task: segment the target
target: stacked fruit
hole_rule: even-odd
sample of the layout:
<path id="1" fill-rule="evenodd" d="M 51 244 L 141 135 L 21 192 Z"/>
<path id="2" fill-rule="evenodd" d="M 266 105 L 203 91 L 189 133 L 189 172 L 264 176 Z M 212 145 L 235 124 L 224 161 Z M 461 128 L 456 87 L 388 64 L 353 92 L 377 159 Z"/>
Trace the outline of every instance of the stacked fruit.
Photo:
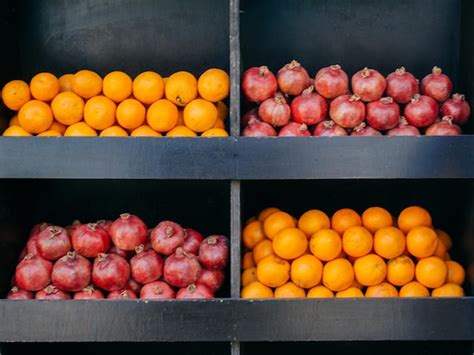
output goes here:
<path id="1" fill-rule="evenodd" d="M 470 107 L 462 94 L 455 94 L 450 98 L 453 87 L 451 80 L 437 67 L 419 83 L 417 79 L 402 67 L 384 78 L 379 72 L 373 69 L 365 68 L 352 76 L 351 83 L 353 95 L 350 93 L 349 78 L 339 65 L 334 65 L 321 69 L 312 80 L 305 69 L 297 61 L 293 61 L 279 70 L 276 76 L 265 66 L 249 68 L 244 74 L 242 81 L 242 90 L 248 101 L 258 103 L 260 107 L 249 110 L 242 118 L 244 136 L 284 136 L 299 137 L 310 136 L 312 131 L 314 136 L 379 136 L 383 133 L 389 136 L 420 136 L 420 130 L 427 135 L 461 135 L 461 126 L 468 121 L 470 114 Z"/>
<path id="2" fill-rule="evenodd" d="M 228 114 L 228 108 L 222 100 L 226 99 L 229 93 L 229 76 L 221 69 L 209 69 L 197 79 L 191 73 L 183 71 L 177 72 L 166 78 L 162 78 L 158 73 L 149 71 L 141 73 L 133 80 L 125 72 L 115 71 L 108 74 L 103 79 L 95 72 L 88 70 L 82 70 L 74 74 L 65 74 L 58 79 L 52 73 L 40 73 L 34 76 L 29 84 L 20 80 L 12 80 L 4 86 L 2 92 L 3 103 L 12 111 L 19 111 L 10 121 L 9 126 L 4 132 L 3 136 L 96 136 L 107 137 L 129 136 L 142 137 L 158 137 L 166 134 L 167 137 L 193 137 L 199 135 L 206 137 L 228 137 L 224 122 Z"/>
<path id="3" fill-rule="evenodd" d="M 44 223 L 34 227 L 17 266 L 12 288 L 7 297 L 11 299 L 40 299 L 44 300 L 65 299 L 104 299 L 106 294 L 108 299 L 163 299 L 214 298 L 214 294 L 221 286 L 224 280 L 224 269 L 228 263 L 229 251 L 227 238 L 219 235 L 214 235 L 204 238 L 198 231 L 188 228 L 183 228 L 175 222 L 163 221 L 149 231 L 144 223 L 139 217 L 123 213 L 116 221 L 103 220 L 96 223 L 82 224 L 77 221 L 65 228 Z"/>
<path id="4" fill-rule="evenodd" d="M 242 298 L 305 298 L 398 297 L 455 297 L 464 296 L 463 285 L 466 271 L 459 263 L 452 261 L 448 252 L 452 245 L 451 237 L 444 231 L 433 228 L 431 216 L 427 210 L 418 206 L 411 206 L 401 212 L 396 223 L 388 211 L 379 207 L 368 208 L 361 216 L 352 209 L 340 209 L 330 218 L 321 210 L 308 210 L 297 220 L 287 213 L 275 208 L 268 208 L 249 220 L 244 228 L 242 238 L 245 246 L 249 251 L 243 255 L 242 292 Z"/>

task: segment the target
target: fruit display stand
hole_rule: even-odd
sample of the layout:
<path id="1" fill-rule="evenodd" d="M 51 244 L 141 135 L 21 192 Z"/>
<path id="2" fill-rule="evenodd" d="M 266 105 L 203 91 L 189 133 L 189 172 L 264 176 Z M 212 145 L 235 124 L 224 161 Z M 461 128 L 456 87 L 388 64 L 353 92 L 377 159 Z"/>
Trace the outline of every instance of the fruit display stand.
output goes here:
<path id="1" fill-rule="evenodd" d="M 302 354 L 318 352 L 471 354 L 474 339 L 472 281 L 467 284 L 465 298 L 451 299 L 240 300 L 241 227 L 244 220 L 270 204 L 300 213 L 312 207 L 334 210 L 344 204 L 360 210 L 373 205 L 384 205 L 395 211 L 413 203 L 427 206 L 443 227 L 451 231 L 458 245 L 457 255 L 467 268 L 473 264 L 474 200 L 474 147 L 472 119 L 464 135 L 453 137 L 405 137 L 289 138 L 263 139 L 239 137 L 241 104 L 240 83 L 242 69 L 265 64 L 275 70 L 294 57 L 313 70 L 338 62 L 353 73 L 366 65 L 379 68 L 385 75 L 402 64 L 419 76 L 434 65 L 442 66 L 471 103 L 474 96 L 474 49 L 470 41 L 474 6 L 468 1 L 455 0 L 411 1 L 298 1 L 203 0 L 117 1 L 42 2 L 26 1 L 0 4 L 1 28 L 7 35 L 2 46 L 7 54 L 0 58 L 2 83 L 15 77 L 28 78 L 39 71 L 68 72 L 90 67 L 102 74 L 119 68 L 133 75 L 150 67 L 167 74 L 182 68 L 198 74 L 208 67 L 220 67 L 231 74 L 230 119 L 231 138 L 190 139 L 0 138 L 0 292 L 4 296 L 29 226 L 39 221 L 51 219 L 66 224 L 76 217 L 86 220 L 127 211 L 142 215 L 149 225 L 161 219 L 179 216 L 209 234 L 217 230 L 231 237 L 230 278 L 219 300 L 144 302 L 140 301 L 54 302 L 0 300 L 0 354 L 14 355 L 37 349 L 53 353 L 154 351 L 196 354 L 255 354 L 266 350 L 284 354 L 295 350 Z"/>

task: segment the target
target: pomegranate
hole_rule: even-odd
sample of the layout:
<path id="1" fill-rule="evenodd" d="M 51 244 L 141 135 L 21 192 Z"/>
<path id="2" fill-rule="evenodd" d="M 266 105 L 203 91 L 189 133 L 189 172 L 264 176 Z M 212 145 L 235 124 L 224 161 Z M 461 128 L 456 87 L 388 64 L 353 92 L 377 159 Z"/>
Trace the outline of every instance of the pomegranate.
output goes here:
<path id="1" fill-rule="evenodd" d="M 278 88 L 277 80 L 274 74 L 265 66 L 259 67 L 253 67 L 244 72 L 242 80 L 242 90 L 246 98 L 251 101 L 259 103 L 273 96 L 276 92 Z"/>
<path id="2" fill-rule="evenodd" d="M 152 246 L 155 251 L 160 254 L 166 255 L 170 255 L 174 253 L 178 247 L 182 247 L 185 240 L 185 232 L 183 228 L 178 224 L 174 222 L 170 221 L 162 221 L 153 229 L 150 235 Z"/>
<path id="3" fill-rule="evenodd" d="M 272 125 L 273 126 L 282 126 L 286 125 L 289 121 L 291 116 L 291 111 L 290 107 L 287 103 L 285 98 L 282 95 L 278 94 L 273 97 L 268 99 L 261 103 L 258 113 L 262 121 Z"/>
<path id="4" fill-rule="evenodd" d="M 428 136 L 450 136 L 457 135 L 461 134 L 461 130 L 459 126 L 453 123 L 453 118 L 450 116 L 444 116 L 440 122 L 437 122 L 428 127 L 425 133 Z"/>
<path id="5" fill-rule="evenodd" d="M 362 70 L 356 73 L 352 78 L 352 89 L 354 93 L 360 97 L 362 101 L 369 102 L 374 101 L 380 99 L 385 91 L 386 87 L 386 82 L 384 77 L 377 71 L 366 67 Z"/>
<path id="6" fill-rule="evenodd" d="M 366 114 L 365 107 L 364 103 L 360 101 L 360 97 L 356 95 L 342 95 L 332 101 L 330 107 L 330 117 L 340 126 L 344 128 L 353 128 L 357 126 L 365 120 Z"/>
<path id="7" fill-rule="evenodd" d="M 260 118 L 258 114 L 258 107 L 254 108 L 245 113 L 242 117 L 242 123 L 241 121 L 242 127 L 243 127 L 247 126 L 251 119 L 253 118 L 257 120 L 260 120 Z"/>
<path id="8" fill-rule="evenodd" d="M 16 286 L 15 286 L 8 292 L 7 297 L 7 299 L 14 300 L 20 300 L 29 299 L 33 299 L 34 297 L 33 293 L 19 288 Z"/>
<path id="9" fill-rule="evenodd" d="M 176 299 L 212 299 L 214 298 L 214 294 L 212 292 L 208 287 L 203 284 L 191 284 L 188 286 L 180 289 L 176 295 Z"/>
<path id="10" fill-rule="evenodd" d="M 107 299 L 135 299 L 137 298 L 136 294 L 132 291 L 128 289 L 124 289 L 126 290 L 119 290 L 111 292 L 108 294 Z"/>
<path id="11" fill-rule="evenodd" d="M 420 132 L 419 131 L 416 127 L 409 125 L 405 117 L 400 117 L 399 124 L 396 128 L 394 128 L 387 132 L 388 137 L 389 136 L 420 136 Z"/>
<path id="12" fill-rule="evenodd" d="M 38 235 L 38 234 L 31 236 L 30 238 L 27 242 L 26 246 L 26 250 L 27 254 L 38 255 L 38 251 L 36 241 L 37 243 Z"/>
<path id="13" fill-rule="evenodd" d="M 130 260 L 131 274 L 133 279 L 137 282 L 142 284 L 146 284 L 154 281 L 159 279 L 163 272 L 163 259 L 154 250 L 144 251 L 144 246 L 140 244 L 136 249 L 137 254 Z"/>
<path id="14" fill-rule="evenodd" d="M 374 101 L 367 104 L 367 123 L 373 128 L 377 130 L 382 130 L 382 131 L 391 129 L 397 126 L 399 121 L 400 113 L 400 108 L 398 104 L 394 102 L 391 97 L 384 97 L 377 101 Z"/>
<path id="15" fill-rule="evenodd" d="M 346 136 L 348 135 L 346 130 L 331 120 L 327 120 L 318 124 L 315 129 L 313 133 L 314 136 L 322 136 L 326 137 L 341 136 Z"/>
<path id="16" fill-rule="evenodd" d="M 202 234 L 195 230 L 190 228 L 186 228 L 185 231 L 185 240 L 182 247 L 183 247 L 184 251 L 197 255 L 199 251 L 199 248 L 200 244 L 204 238 Z"/>
<path id="17" fill-rule="evenodd" d="M 220 270 L 224 269 L 228 262 L 229 256 L 229 243 L 227 238 L 223 236 L 218 235 L 214 235 L 208 237 L 201 243 L 199 251 L 199 262 L 206 268 L 210 270 Z"/>
<path id="18" fill-rule="evenodd" d="M 432 68 L 432 73 L 428 75 L 422 80 L 421 85 L 421 90 L 422 94 L 430 97 L 434 99 L 439 102 L 443 102 L 447 100 L 451 94 L 453 86 L 451 81 L 449 77 L 442 73 L 442 69 L 436 66 Z"/>
<path id="19" fill-rule="evenodd" d="M 53 264 L 49 261 L 44 259 L 37 255 L 28 254 L 17 266 L 16 269 L 15 278 L 18 286 L 23 289 L 29 291 L 37 291 L 42 289 L 50 283 Z"/>
<path id="20" fill-rule="evenodd" d="M 71 242 L 69 236 L 67 232 L 64 228 L 57 226 L 48 226 L 46 229 L 39 233 L 36 243 L 37 248 L 39 255 L 43 258 L 47 260 L 56 260 L 67 254 L 71 249 Z"/>
<path id="21" fill-rule="evenodd" d="M 419 86 L 418 81 L 413 74 L 407 72 L 404 67 L 400 67 L 392 73 L 387 76 L 386 81 L 387 85 L 386 90 L 386 94 L 398 103 L 405 104 L 409 102 L 413 96 L 419 93 Z"/>
<path id="22" fill-rule="evenodd" d="M 78 291 L 83 289 L 90 283 L 92 270 L 91 262 L 75 252 L 68 252 L 68 254 L 60 259 L 54 264 L 51 277 L 53 285 L 64 291 Z"/>
<path id="23" fill-rule="evenodd" d="M 325 119 L 327 114 L 328 108 L 327 102 L 323 97 L 318 94 L 313 92 L 315 86 L 311 86 L 304 90 L 302 94 L 294 99 L 291 104 L 291 110 L 292 116 L 294 121 L 298 123 L 303 123 L 307 125 L 313 125 L 318 123 Z"/>
<path id="24" fill-rule="evenodd" d="M 220 289 L 223 283 L 225 276 L 224 272 L 220 270 L 212 270 L 202 269 L 201 275 L 200 276 L 196 283 L 197 285 L 202 284 L 206 286 L 210 289 L 211 292 L 215 292 Z"/>
<path id="25" fill-rule="evenodd" d="M 30 238 L 31 238 L 38 235 L 41 232 L 47 228 L 51 224 L 44 222 L 42 223 L 41 223 L 34 225 L 30 232 L 29 237 Z"/>
<path id="26" fill-rule="evenodd" d="M 277 133 L 273 127 L 267 123 L 261 121 L 254 118 L 251 118 L 248 124 L 243 131 L 243 136 L 252 137 L 262 137 L 277 136 Z"/>
<path id="27" fill-rule="evenodd" d="M 438 117 L 438 105 L 435 100 L 428 96 L 421 95 L 417 94 L 412 99 L 410 103 L 406 105 L 404 111 L 404 115 L 409 123 L 413 126 L 418 128 L 430 126 L 432 124 L 433 124 Z"/>
<path id="28" fill-rule="evenodd" d="M 302 123 L 292 122 L 290 122 L 280 130 L 278 136 L 289 137 L 300 137 L 311 136 L 311 135 L 306 124 Z"/>
<path id="29" fill-rule="evenodd" d="M 185 252 L 181 247 L 176 250 L 176 252 L 168 257 L 165 262 L 164 269 L 164 279 L 169 284 L 176 287 L 185 287 L 197 281 L 200 275 L 201 269 L 198 259 L 194 254 Z"/>
<path id="30" fill-rule="evenodd" d="M 351 132 L 351 136 L 381 136 L 382 134 L 380 132 L 369 126 L 367 126 L 365 122 L 362 122 L 359 126 L 355 127 L 352 133 Z"/>
<path id="31" fill-rule="evenodd" d="M 464 125 L 468 120 L 471 112 L 469 104 L 465 100 L 465 96 L 461 94 L 454 94 L 451 99 L 449 99 L 445 102 L 443 104 L 441 108 L 441 112 L 443 116 L 449 116 L 453 117 L 453 123 L 460 125 Z"/>
<path id="32" fill-rule="evenodd" d="M 96 224 L 102 227 L 110 234 L 110 229 L 113 223 L 113 221 L 109 220 L 100 220 L 96 222 Z"/>
<path id="33" fill-rule="evenodd" d="M 67 293 L 60 290 L 56 287 L 52 285 L 50 285 L 45 288 L 41 290 L 36 293 L 35 298 L 39 300 L 60 300 L 71 299 L 71 295 Z"/>
<path id="34" fill-rule="evenodd" d="M 143 286 L 140 292 L 140 298 L 143 299 L 173 299 L 176 297 L 175 292 L 167 283 L 160 281 L 156 281 Z"/>
<path id="35" fill-rule="evenodd" d="M 88 224 L 84 224 L 78 227 L 73 233 L 71 238 L 73 249 L 80 254 L 85 257 L 96 257 L 98 254 L 106 252 L 110 247 L 110 237 L 108 233 L 101 227 L 94 223 L 90 223 Z"/>
<path id="36" fill-rule="evenodd" d="M 123 250 L 127 251 L 134 250 L 138 246 L 145 243 L 147 236 L 147 228 L 144 222 L 138 217 L 125 212 L 116 220 L 112 224 L 110 228 L 110 235 L 114 245 Z"/>
<path id="37" fill-rule="evenodd" d="M 94 284 L 104 290 L 109 291 L 114 291 L 123 289 L 125 287 L 130 276 L 130 268 L 128 262 L 123 257 L 113 254 L 99 254 L 97 258 L 94 261 L 92 273 L 92 279 Z"/>
<path id="38" fill-rule="evenodd" d="M 342 95 L 345 95 L 349 93 L 349 80 L 347 74 L 342 70 L 340 65 L 333 65 L 323 68 L 317 72 L 315 79 L 314 85 L 317 92 L 322 96 L 327 99 L 332 99 Z"/>
<path id="39" fill-rule="evenodd" d="M 127 260 L 130 260 L 133 256 L 134 255 L 133 252 L 129 251 L 125 251 L 116 247 L 117 246 L 112 245 L 108 251 L 107 253 L 111 254 L 115 254 L 121 256 Z"/>
<path id="40" fill-rule="evenodd" d="M 66 231 L 67 231 L 69 236 L 72 236 L 73 232 L 81 225 L 81 222 L 79 220 L 75 219 L 72 223 L 72 224 L 65 227 Z"/>
<path id="41" fill-rule="evenodd" d="M 142 286 L 135 281 L 131 278 L 130 278 L 127 283 L 126 288 L 132 291 L 136 294 L 139 294 L 140 291 Z"/>
<path id="42" fill-rule="evenodd" d="M 300 63 L 295 60 L 293 60 L 280 69 L 277 74 L 277 78 L 278 86 L 283 93 L 287 95 L 297 96 L 301 94 L 306 87 L 308 87 L 310 80 L 309 76 L 306 70 L 302 67 Z"/>
<path id="43" fill-rule="evenodd" d="M 24 257 L 28 254 L 26 246 L 25 248 L 23 248 L 17 260 L 19 262 L 24 259 Z"/>
<path id="44" fill-rule="evenodd" d="M 76 299 L 85 300 L 104 299 L 104 296 L 102 292 L 96 289 L 91 285 L 87 287 L 80 291 L 75 293 L 73 298 Z"/>

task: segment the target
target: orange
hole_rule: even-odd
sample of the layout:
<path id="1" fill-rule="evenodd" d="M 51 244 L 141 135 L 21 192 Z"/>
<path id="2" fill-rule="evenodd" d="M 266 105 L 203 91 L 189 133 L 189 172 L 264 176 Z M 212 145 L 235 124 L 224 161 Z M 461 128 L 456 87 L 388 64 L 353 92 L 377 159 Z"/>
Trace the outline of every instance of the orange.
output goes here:
<path id="1" fill-rule="evenodd" d="M 223 120 L 219 118 L 217 118 L 215 122 L 215 123 L 211 129 L 216 129 L 216 128 L 220 129 L 225 130 L 225 124 Z"/>
<path id="2" fill-rule="evenodd" d="M 99 136 L 102 137 L 126 137 L 128 136 L 128 132 L 123 129 L 122 127 L 116 125 L 108 128 L 107 128 L 101 132 Z"/>
<path id="3" fill-rule="evenodd" d="M 252 268 L 245 269 L 242 274 L 241 279 L 242 286 L 244 287 L 251 283 L 255 281 L 259 281 L 257 280 L 256 271 L 256 267 L 250 267 Z"/>
<path id="4" fill-rule="evenodd" d="M 88 100 L 85 105 L 84 110 L 84 119 L 87 124 L 91 127 L 97 130 L 103 130 L 114 125 L 116 116 L 116 104 L 112 100 L 107 97 L 103 96 L 97 96 Z"/>
<path id="5" fill-rule="evenodd" d="M 249 218 L 245 221 L 244 225 L 247 225 L 255 221 L 257 221 L 257 217 L 253 216 Z"/>
<path id="6" fill-rule="evenodd" d="M 289 282 L 275 289 L 274 294 L 274 298 L 305 298 L 306 296 L 304 289 L 301 288 L 297 286 L 293 283 Z"/>
<path id="7" fill-rule="evenodd" d="M 287 260 L 291 260 L 299 257 L 305 253 L 308 246 L 308 242 L 306 237 L 304 233 L 300 230 L 296 228 L 287 228 L 282 230 L 274 237 L 273 242 L 273 247 L 275 254 L 282 258 Z"/>
<path id="8" fill-rule="evenodd" d="M 264 221 L 264 233 L 269 239 L 273 239 L 277 234 L 277 233 L 286 228 L 295 228 L 296 224 L 291 215 L 285 212 L 281 211 L 277 211 L 269 215 Z"/>
<path id="9" fill-rule="evenodd" d="M 346 229 L 343 235 L 342 241 L 343 249 L 346 254 L 350 256 L 356 257 L 360 257 L 366 255 L 371 252 L 373 244 L 373 239 L 371 234 L 366 228 L 359 226 L 353 226 Z"/>
<path id="10" fill-rule="evenodd" d="M 406 240 L 407 246 L 409 253 L 418 258 L 425 258 L 433 255 L 436 250 L 439 239 L 433 229 L 425 226 L 418 226 L 411 229 L 407 236 Z"/>
<path id="11" fill-rule="evenodd" d="M 346 209 L 341 209 L 335 212 L 331 219 L 332 230 L 333 229 L 340 234 L 343 234 L 348 227 L 358 226 L 362 226 L 362 221 L 359 215 L 355 211 L 351 209 L 345 208 Z"/>
<path id="12" fill-rule="evenodd" d="M 446 248 L 447 252 L 448 251 L 451 249 L 452 245 L 452 241 L 450 236 L 445 231 L 438 229 L 435 230 L 435 231 L 442 242 Z"/>
<path id="13" fill-rule="evenodd" d="M 462 287 L 456 284 L 450 283 L 446 283 L 446 284 L 440 287 L 436 288 L 432 291 L 432 297 L 462 297 L 465 295 L 464 291 Z"/>
<path id="14" fill-rule="evenodd" d="M 360 289 L 356 287 L 350 287 L 345 290 L 337 292 L 335 296 L 337 298 L 355 298 L 364 297 L 364 295 Z"/>
<path id="15" fill-rule="evenodd" d="M 178 109 L 175 104 L 165 99 L 161 99 L 152 104 L 148 109 L 147 116 L 147 122 L 150 127 L 157 131 L 161 132 L 165 132 L 169 131 L 175 127 L 178 121 Z"/>
<path id="16" fill-rule="evenodd" d="M 446 261 L 451 260 L 451 257 L 449 253 L 446 253 L 445 258 Z"/>
<path id="17" fill-rule="evenodd" d="M 212 128 L 206 131 L 201 134 L 201 137 L 228 137 L 229 135 L 227 131 L 223 129 L 219 128 Z"/>
<path id="18" fill-rule="evenodd" d="M 398 218 L 398 226 L 404 233 L 408 233 L 412 228 L 419 226 L 423 226 L 430 227 L 432 224 L 432 219 L 430 213 L 425 209 L 419 206 L 412 206 L 404 209 L 400 214 Z"/>
<path id="19" fill-rule="evenodd" d="M 59 92 L 59 82 L 56 76 L 50 73 L 39 73 L 33 77 L 30 83 L 30 88 L 31 94 L 35 99 L 47 102 L 51 101 Z"/>
<path id="20" fill-rule="evenodd" d="M 53 122 L 53 114 L 48 104 L 41 101 L 35 100 L 31 100 L 22 106 L 18 114 L 20 126 L 28 132 L 36 134 L 47 131 Z"/>
<path id="21" fill-rule="evenodd" d="M 20 126 L 19 119 L 18 120 L 18 115 L 16 114 L 10 119 L 9 123 L 9 127 L 14 126 Z"/>
<path id="22" fill-rule="evenodd" d="M 144 105 L 139 101 L 135 99 L 126 99 L 118 105 L 116 112 L 117 121 L 123 128 L 132 130 L 139 127 L 143 124 L 145 120 L 146 110 Z"/>
<path id="23" fill-rule="evenodd" d="M 190 72 L 181 71 L 171 75 L 167 80 L 165 86 L 165 94 L 166 98 L 175 104 L 179 106 L 186 106 L 190 102 L 196 98 L 198 93 L 197 86 L 197 81 L 195 77 Z"/>
<path id="24" fill-rule="evenodd" d="M 370 207 L 363 212 L 362 217 L 362 223 L 364 227 L 368 229 L 371 233 L 375 233 L 378 229 L 391 226 L 393 225 L 393 220 L 392 216 L 386 209 L 379 207 Z"/>
<path id="25" fill-rule="evenodd" d="M 49 130 L 55 131 L 59 133 L 61 134 L 59 135 L 64 135 L 65 132 L 67 127 L 64 125 L 56 121 L 53 121 L 52 125 L 49 128 Z"/>
<path id="26" fill-rule="evenodd" d="M 304 288 L 311 288 L 319 284 L 322 278 L 323 266 L 322 262 L 315 257 L 307 254 L 300 257 L 296 259 L 292 262 L 290 271 L 291 277 L 292 282 L 299 287 Z"/>
<path id="27" fill-rule="evenodd" d="M 269 287 L 278 287 L 283 285 L 289 280 L 290 276 L 290 265 L 287 261 L 280 258 L 274 255 L 269 255 L 259 262 L 257 266 L 257 277 L 260 282 L 265 285 Z"/>
<path id="28" fill-rule="evenodd" d="M 315 210 L 310 210 L 306 212 L 302 215 L 298 221 L 298 228 L 302 230 L 306 234 L 307 238 L 311 238 L 314 234 L 320 230 L 325 229 L 330 229 L 330 220 L 328 216 L 323 212 L 319 210 L 313 209 Z"/>
<path id="29" fill-rule="evenodd" d="M 341 252 L 342 248 L 342 242 L 340 237 L 334 230 L 328 229 L 322 229 L 315 233 L 310 240 L 310 247 L 311 253 L 321 260 L 325 261 L 329 261 L 334 259 L 338 257 Z"/>
<path id="30" fill-rule="evenodd" d="M 56 137 L 58 136 L 62 136 L 59 132 L 52 130 L 47 130 L 49 131 L 45 131 L 37 135 L 40 136 L 52 136 Z"/>
<path id="31" fill-rule="evenodd" d="M 82 70 L 75 73 L 71 81 L 72 91 L 83 98 L 88 99 L 98 95 L 102 92 L 102 80 L 100 76 L 96 73 L 92 71 L 88 70 Z"/>
<path id="32" fill-rule="evenodd" d="M 242 269 L 245 270 L 256 266 L 255 262 L 254 261 L 253 253 L 251 252 L 246 252 L 243 257 L 242 260 Z M 266 254 L 265 256 L 267 256 Z"/>
<path id="33" fill-rule="evenodd" d="M 273 207 L 268 207 L 261 211 L 258 216 L 258 220 L 264 222 L 267 217 L 276 212 L 279 212 L 280 210 L 280 209 Z"/>
<path id="34" fill-rule="evenodd" d="M 60 89 L 59 92 L 63 92 L 72 91 L 72 80 L 74 76 L 73 74 L 64 74 L 66 75 L 62 75 L 58 80 Z"/>
<path id="35" fill-rule="evenodd" d="M 165 84 L 162 78 L 158 73 L 151 71 L 147 71 L 138 75 L 134 80 L 132 89 L 134 97 L 141 102 L 149 105 L 163 97 Z"/>
<path id="36" fill-rule="evenodd" d="M 321 286 L 317 286 L 310 289 L 307 294 L 307 298 L 332 298 L 334 297 L 334 293 L 330 290 L 324 286 L 320 285 Z"/>
<path id="37" fill-rule="evenodd" d="M 350 287 L 354 279 L 354 271 L 352 266 L 348 260 L 344 259 L 336 259 L 326 263 L 323 269 L 323 284 L 329 289 L 336 292 L 342 291 Z"/>
<path id="38" fill-rule="evenodd" d="M 373 286 L 379 284 L 384 281 L 387 274 L 387 268 L 385 263 L 382 258 L 375 254 L 371 254 L 364 256 L 357 259 L 354 264 L 354 270 L 356 279 L 361 285 L 366 286 Z"/>
<path id="39" fill-rule="evenodd" d="M 436 288 L 442 286 L 445 282 L 447 278 L 448 274 L 448 268 L 445 261 L 437 257 L 427 257 L 429 258 L 422 259 L 417 263 L 415 271 L 416 280 L 422 284 L 426 287 L 431 288 Z"/>
<path id="40" fill-rule="evenodd" d="M 463 267 L 458 263 L 450 260 L 451 261 L 446 261 L 446 263 L 448 270 L 448 274 L 446 282 L 455 284 L 460 285 L 464 284 L 465 276 L 465 271 Z"/>
<path id="41" fill-rule="evenodd" d="M 130 136 L 135 137 L 160 137 L 163 136 L 159 133 L 153 130 L 153 129 L 146 125 L 144 125 L 137 128 L 131 132 Z"/>
<path id="42" fill-rule="evenodd" d="M 228 97 L 230 89 L 230 79 L 228 74 L 224 70 L 212 68 L 207 70 L 199 77 L 198 82 L 198 91 L 200 96 L 205 100 L 213 102 L 217 102 L 224 99 Z"/>
<path id="43" fill-rule="evenodd" d="M 9 127 L 3 132 L 3 134 L 2 135 L 7 137 L 24 136 L 32 136 L 32 135 L 21 127 L 19 126 L 14 125 Z"/>
<path id="44" fill-rule="evenodd" d="M 178 120 L 176 125 L 179 126 L 185 126 L 184 120 L 183 113 L 184 110 L 180 108 L 178 110 Z"/>
<path id="45" fill-rule="evenodd" d="M 196 132 L 203 132 L 212 128 L 215 123 L 217 119 L 217 108 L 211 103 L 205 100 L 201 99 L 195 99 L 187 104 L 185 108 L 183 113 L 185 125 L 189 128 Z"/>
<path id="46" fill-rule="evenodd" d="M 103 93 L 104 95 L 117 103 L 119 103 L 128 98 L 129 98 L 132 93 L 132 80 L 126 73 L 119 71 L 115 71 L 108 74 L 104 77 L 103 84 Z"/>
<path id="47" fill-rule="evenodd" d="M 186 126 L 177 126 L 172 129 L 166 134 L 166 137 L 197 137 L 197 134 Z"/>
<path id="48" fill-rule="evenodd" d="M 17 111 L 25 104 L 31 100 L 30 89 L 27 83 L 23 81 L 19 80 L 14 80 L 9 82 L 3 87 L 2 92 L 2 99 L 4 103 L 10 110 Z"/>
<path id="49" fill-rule="evenodd" d="M 418 282 L 414 281 L 411 282 L 405 285 L 400 289 L 399 294 L 400 297 L 429 297 L 430 295 L 429 290 L 424 286 Z"/>
<path id="50" fill-rule="evenodd" d="M 241 298 L 248 299 L 260 299 L 273 298 L 273 293 L 272 289 L 268 287 L 257 281 L 255 281 L 245 286 L 241 291 Z"/>
<path id="51" fill-rule="evenodd" d="M 84 101 L 81 97 L 74 93 L 69 91 L 67 91 L 58 94 L 53 100 L 51 104 L 51 108 L 54 116 L 57 121 L 62 124 L 66 125 L 70 125 L 81 121 L 84 115 Z"/>
<path id="52" fill-rule="evenodd" d="M 375 298 L 386 297 L 399 297 L 398 292 L 396 288 L 392 285 L 388 283 L 385 282 L 378 285 L 371 286 L 367 288 L 365 295 L 365 297 L 371 297 Z"/>
<path id="53" fill-rule="evenodd" d="M 222 121 L 223 122 L 226 120 L 229 114 L 229 110 L 227 106 L 224 102 L 220 101 L 216 104 L 216 106 L 218 113 L 218 119 Z"/>
<path id="54" fill-rule="evenodd" d="M 351 285 L 351 287 L 355 287 L 359 289 L 362 289 L 363 288 L 363 284 L 362 286 L 355 278 L 353 282 Z"/>
<path id="55" fill-rule="evenodd" d="M 415 275 L 415 265 L 410 257 L 403 255 L 391 260 L 387 264 L 387 281 L 396 286 L 402 286 L 412 281 Z"/>
<path id="56" fill-rule="evenodd" d="M 257 244 L 254 248 L 253 251 L 253 258 L 255 265 L 258 265 L 261 260 L 270 255 L 274 255 L 273 244 L 271 240 L 267 239 L 265 239 Z"/>
<path id="57" fill-rule="evenodd" d="M 391 226 L 379 228 L 374 236 L 374 251 L 380 256 L 386 259 L 392 259 L 402 255 L 406 245 L 406 239 L 404 234 L 397 228 Z"/>
<path id="58" fill-rule="evenodd" d="M 255 221 L 250 223 L 245 226 L 243 232 L 242 237 L 245 247 L 251 250 L 261 241 L 265 239 L 263 228 L 263 223 L 260 221 Z"/>
<path id="59" fill-rule="evenodd" d="M 438 241 L 436 249 L 433 255 L 441 258 L 444 259 L 446 258 L 447 252 L 445 244 L 443 243 L 439 237 L 438 236 Z"/>
<path id="60" fill-rule="evenodd" d="M 72 125 L 67 128 L 65 134 L 64 132 L 64 136 L 97 136 L 97 132 L 92 128 L 84 122 L 79 122 Z"/>

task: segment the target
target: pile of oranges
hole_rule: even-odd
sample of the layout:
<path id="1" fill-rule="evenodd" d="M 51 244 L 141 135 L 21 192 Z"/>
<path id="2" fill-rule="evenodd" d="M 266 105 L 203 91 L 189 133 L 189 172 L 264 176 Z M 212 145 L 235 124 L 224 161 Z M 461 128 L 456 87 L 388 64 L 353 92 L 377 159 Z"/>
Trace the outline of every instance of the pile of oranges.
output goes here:
<path id="1" fill-rule="evenodd" d="M 259 215 L 248 220 L 241 235 L 246 251 L 243 256 L 241 281 L 242 287 L 241 298 L 324 298 L 391 297 L 464 297 L 463 285 L 466 271 L 459 263 L 452 261 L 448 252 L 452 246 L 452 240 L 446 232 L 433 228 L 431 214 L 425 209 L 416 205 L 403 209 L 396 221 L 386 209 L 379 207 L 370 207 L 360 216 L 356 211 L 346 208 L 336 211 L 331 218 L 320 210 L 308 210 L 298 220 L 286 212 L 273 207 L 264 209 Z"/>
<path id="2" fill-rule="evenodd" d="M 11 119 L 8 128 L 4 131 L 3 136 L 99 136 L 103 137 L 134 136 L 158 137 L 164 135 L 171 137 L 228 137 L 224 122 L 228 115 L 228 108 L 222 100 L 228 98 L 230 85 L 228 75 L 224 70 L 212 68 L 206 71 L 197 79 L 193 74 L 185 71 L 177 72 L 164 79 L 158 73 L 150 71 L 139 74 L 134 80 L 126 73 L 119 71 L 110 72 L 103 79 L 95 72 L 88 70 L 81 70 L 74 74 L 66 74 L 58 78 L 50 73 L 40 73 L 34 76 L 29 84 L 20 80 L 9 81 L 2 89 L 2 100 L 5 106 L 16 113 Z"/>

